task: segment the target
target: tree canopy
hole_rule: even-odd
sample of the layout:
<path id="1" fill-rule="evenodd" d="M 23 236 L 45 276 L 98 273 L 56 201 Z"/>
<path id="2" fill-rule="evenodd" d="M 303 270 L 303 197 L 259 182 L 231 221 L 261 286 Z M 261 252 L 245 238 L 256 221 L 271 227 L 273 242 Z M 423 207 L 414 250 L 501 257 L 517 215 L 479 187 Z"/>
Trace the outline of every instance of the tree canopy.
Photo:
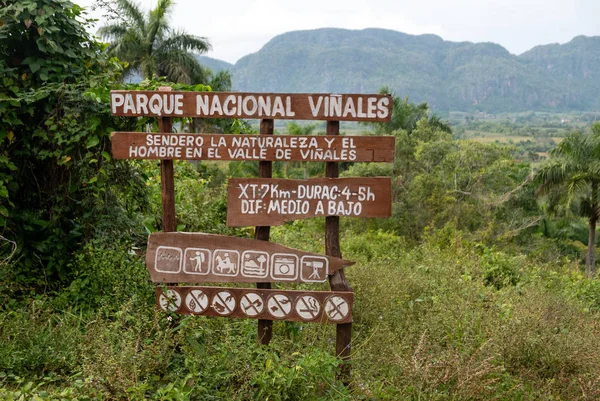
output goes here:
<path id="1" fill-rule="evenodd" d="M 37 281 L 47 286 L 66 278 L 70 268 L 70 254 L 98 232 L 106 231 L 118 238 L 119 233 L 128 234 L 132 207 L 138 206 L 131 195 L 143 187 L 130 185 L 140 179 L 127 163 L 113 162 L 109 153 L 110 146 L 109 133 L 118 128 L 127 129 L 126 122 L 111 117 L 108 105 L 109 89 L 119 80 L 122 69 L 119 62 L 107 58 L 102 45 L 89 37 L 81 8 L 66 0 L 0 1 L 0 74 L 2 81 L 0 88 L 0 206 L 3 253 L 12 255 L 17 262 L 12 272 L 17 275 L 22 274 L 23 281 Z"/>
<path id="2" fill-rule="evenodd" d="M 204 53 L 211 48 L 209 41 L 205 38 L 188 34 L 184 31 L 174 29 L 169 24 L 168 18 L 174 4 L 173 0 L 159 0 L 155 8 L 145 14 L 138 4 L 130 0 L 117 0 L 116 2 L 121 18 L 100 28 L 98 32 L 102 38 L 111 42 L 108 48 L 109 54 L 129 63 L 129 69 L 140 72 L 145 79 L 161 76 L 165 76 L 169 81 L 183 83 L 204 83 L 207 79 L 207 72 L 199 63 L 191 52 Z"/>
<path id="3" fill-rule="evenodd" d="M 430 124 L 438 128 L 447 133 L 452 133 L 451 129 L 449 125 L 441 120 L 437 115 L 430 115 L 429 105 L 425 102 L 417 104 L 409 102 L 408 96 L 402 98 L 389 88 L 384 86 L 379 91 L 380 94 L 391 94 L 393 97 L 393 108 L 391 121 L 383 123 L 369 123 L 369 125 L 374 128 L 376 132 L 389 134 L 398 130 L 404 130 L 409 134 L 416 128 L 419 121 L 423 119 L 428 119 Z"/>
<path id="4" fill-rule="evenodd" d="M 551 151 L 549 160 L 535 173 L 539 184 L 538 194 L 545 195 L 555 192 L 556 198 L 569 210 L 573 205 L 579 214 L 587 218 L 589 226 L 588 249 L 586 259 L 586 272 L 591 275 L 595 270 L 595 256 L 594 252 L 596 240 L 596 225 L 600 215 L 600 202 L 599 198 L 600 182 L 600 124 L 596 123 L 593 127 L 591 135 L 579 132 L 575 132 L 567 136 L 555 149 Z"/>

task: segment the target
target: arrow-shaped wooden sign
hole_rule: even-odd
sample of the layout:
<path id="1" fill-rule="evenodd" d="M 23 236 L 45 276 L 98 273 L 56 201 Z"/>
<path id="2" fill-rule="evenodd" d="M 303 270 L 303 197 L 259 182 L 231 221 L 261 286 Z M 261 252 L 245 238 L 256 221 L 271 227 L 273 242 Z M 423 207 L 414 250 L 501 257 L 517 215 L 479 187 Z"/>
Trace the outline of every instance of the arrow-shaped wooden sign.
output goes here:
<path id="1" fill-rule="evenodd" d="M 337 258 L 314 254 L 278 245 L 271 242 L 203 233 L 159 232 L 150 234 L 146 258 L 146 264 L 153 282 L 170 283 L 242 282 L 279 282 L 300 283 L 323 282 L 336 271 L 354 263 Z"/>

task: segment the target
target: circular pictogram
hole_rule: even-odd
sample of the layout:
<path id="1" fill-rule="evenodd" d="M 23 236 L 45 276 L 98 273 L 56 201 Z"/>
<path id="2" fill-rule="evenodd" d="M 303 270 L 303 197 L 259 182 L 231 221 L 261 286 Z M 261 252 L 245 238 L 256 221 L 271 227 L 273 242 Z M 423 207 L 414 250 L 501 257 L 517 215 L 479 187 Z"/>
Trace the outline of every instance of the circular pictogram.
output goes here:
<path id="1" fill-rule="evenodd" d="M 211 305 L 215 312 L 222 316 L 227 316 L 233 313 L 234 309 L 235 311 L 236 302 L 235 298 L 232 293 L 226 290 L 224 290 L 216 293 L 213 297 Z"/>
<path id="2" fill-rule="evenodd" d="M 296 312 L 301 319 L 307 321 L 314 320 L 319 314 L 321 307 L 318 300 L 314 297 L 310 295 L 304 295 L 299 297 L 296 301 L 295 308 Z"/>
<path id="3" fill-rule="evenodd" d="M 325 303 L 325 311 L 327 315 L 330 320 L 338 322 L 343 320 L 349 315 L 350 309 L 348 302 L 344 298 L 340 296 L 335 295 L 328 298 Z"/>
<path id="4" fill-rule="evenodd" d="M 290 312 L 292 308 L 292 302 L 290 298 L 286 295 L 282 294 L 275 294 L 270 296 L 267 302 L 267 310 L 270 315 L 277 319 L 281 319 L 287 316 Z"/>
<path id="5" fill-rule="evenodd" d="M 177 310 L 181 305 L 181 300 L 182 302 L 181 296 L 178 291 L 172 289 L 168 289 L 165 293 L 161 293 L 159 300 L 159 305 L 164 311 L 168 311 L 172 312 Z"/>
<path id="6" fill-rule="evenodd" d="M 248 292 L 241 297 L 240 304 L 240 308 L 244 314 L 250 317 L 254 317 L 262 313 L 264 308 L 264 303 L 260 295 L 256 293 L 252 292 Z"/>
<path id="7" fill-rule="evenodd" d="M 201 314 L 207 309 L 208 305 L 208 297 L 203 291 L 198 289 L 194 289 L 187 294 L 185 299 L 186 305 L 190 312 L 197 314 Z"/>

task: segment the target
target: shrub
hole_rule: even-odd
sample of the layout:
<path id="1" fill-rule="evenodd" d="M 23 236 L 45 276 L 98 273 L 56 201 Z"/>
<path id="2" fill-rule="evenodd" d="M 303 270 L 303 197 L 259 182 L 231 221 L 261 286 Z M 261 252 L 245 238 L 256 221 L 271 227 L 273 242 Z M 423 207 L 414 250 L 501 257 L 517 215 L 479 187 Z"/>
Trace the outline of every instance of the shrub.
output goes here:
<path id="1" fill-rule="evenodd" d="M 71 308 L 86 311 L 95 311 L 102 307 L 108 310 L 119 310 L 124 303 L 135 302 L 141 308 L 151 308 L 154 304 L 154 286 L 150 282 L 143 255 L 140 255 L 143 251 L 133 246 L 115 244 L 111 247 L 92 242 L 87 244 L 83 249 L 75 254 L 70 268 L 74 273 L 74 277 L 69 286 L 59 292 L 54 301 L 60 308 Z"/>
<path id="2" fill-rule="evenodd" d="M 505 287 L 517 285 L 520 279 L 520 277 L 517 265 L 517 259 L 508 255 L 503 252 L 485 247 L 481 256 L 481 266 L 483 270 L 483 278 L 485 285 L 492 286 L 499 290 Z"/>

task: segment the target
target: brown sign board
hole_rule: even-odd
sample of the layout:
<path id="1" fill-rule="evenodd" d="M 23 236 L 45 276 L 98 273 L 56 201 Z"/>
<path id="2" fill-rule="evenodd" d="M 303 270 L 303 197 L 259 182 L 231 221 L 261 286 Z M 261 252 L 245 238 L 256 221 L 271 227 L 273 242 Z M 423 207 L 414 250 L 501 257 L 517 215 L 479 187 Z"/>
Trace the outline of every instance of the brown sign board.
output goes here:
<path id="1" fill-rule="evenodd" d="M 192 117 L 199 118 L 228 118 L 261 119 L 316 120 L 379 122 L 386 122 L 391 120 L 393 100 L 391 95 L 369 94 L 288 94 L 266 93 L 217 92 L 138 91 L 115 90 L 110 92 L 111 114 L 119 116 Z"/>
<path id="2" fill-rule="evenodd" d="M 240 160 L 287 161 L 344 162 L 393 162 L 395 139 L 391 136 L 336 136 L 248 135 L 196 134 L 115 132 L 111 134 L 112 146 L 112 154 L 115 159 L 172 159 L 195 160 Z"/>
<path id="3" fill-rule="evenodd" d="M 261 282 L 313 283 L 326 281 L 331 274 L 345 266 L 353 265 L 352 262 L 333 257 L 318 255 L 282 246 L 271 242 L 203 233 L 158 232 L 150 234 L 146 256 L 146 264 L 153 282 L 166 283 L 246 282 L 254 283 Z"/>
<path id="4" fill-rule="evenodd" d="M 319 178 L 304 180 L 270 179 L 266 178 L 234 178 L 229 180 L 228 189 L 227 222 L 228 226 L 269 226 L 280 225 L 288 221 L 312 217 L 327 216 L 371 217 L 391 217 L 391 177 L 376 177 L 374 178 Z"/>
<path id="5" fill-rule="evenodd" d="M 251 289 L 216 287 L 180 287 L 174 286 L 164 287 L 158 286 L 156 290 L 156 301 L 159 308 L 165 311 L 182 314 L 275 320 L 339 324 L 352 322 L 353 292 L 301 291 L 258 289 Z"/>

